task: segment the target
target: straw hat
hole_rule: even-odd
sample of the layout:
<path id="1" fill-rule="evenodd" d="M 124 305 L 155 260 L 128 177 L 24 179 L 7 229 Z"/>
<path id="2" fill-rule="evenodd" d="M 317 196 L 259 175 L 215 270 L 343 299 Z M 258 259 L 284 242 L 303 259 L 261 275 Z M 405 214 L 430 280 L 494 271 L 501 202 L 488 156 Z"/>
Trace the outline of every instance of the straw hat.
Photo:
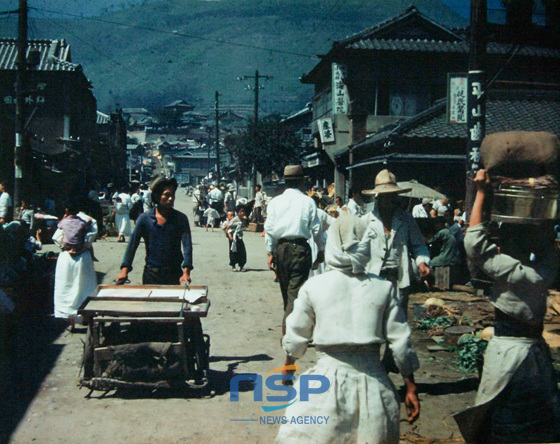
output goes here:
<path id="1" fill-rule="evenodd" d="M 300 165 L 287 165 L 284 170 L 284 178 L 286 181 L 303 179 L 305 177 L 304 174 L 303 167 Z"/>
<path id="2" fill-rule="evenodd" d="M 398 186 L 395 175 L 388 170 L 384 169 L 376 176 L 375 183 L 375 188 L 368 190 L 363 190 L 361 194 L 368 195 L 373 195 L 377 196 L 381 194 L 398 194 L 407 192 L 412 190 L 410 188 L 404 189 Z"/>

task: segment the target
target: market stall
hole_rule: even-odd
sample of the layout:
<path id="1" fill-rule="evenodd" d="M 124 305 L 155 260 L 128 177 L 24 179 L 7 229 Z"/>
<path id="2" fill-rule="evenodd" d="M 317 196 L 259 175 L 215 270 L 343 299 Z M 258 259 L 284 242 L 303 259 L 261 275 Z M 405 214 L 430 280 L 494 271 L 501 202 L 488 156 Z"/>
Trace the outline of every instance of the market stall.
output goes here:
<path id="1" fill-rule="evenodd" d="M 155 285 L 133 286 L 107 286 L 99 285 L 92 296 L 87 298 L 78 311 L 87 326 L 87 334 L 82 365 L 81 385 L 94 390 L 110 390 L 120 388 L 207 388 L 208 359 L 210 343 L 209 336 L 203 333 L 200 318 L 207 316 L 210 305 L 206 286 L 175 286 Z"/>

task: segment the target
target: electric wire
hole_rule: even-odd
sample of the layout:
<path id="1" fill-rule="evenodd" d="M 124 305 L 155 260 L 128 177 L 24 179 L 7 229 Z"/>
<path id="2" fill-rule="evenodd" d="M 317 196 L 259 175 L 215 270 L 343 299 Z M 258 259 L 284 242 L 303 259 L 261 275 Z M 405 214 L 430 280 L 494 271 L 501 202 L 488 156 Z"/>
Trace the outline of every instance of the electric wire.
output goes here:
<path id="1" fill-rule="evenodd" d="M 53 25 L 58 27 L 62 29 L 67 32 L 82 43 L 94 50 L 97 53 L 106 58 L 116 65 L 136 76 L 143 81 L 150 84 L 150 81 L 138 73 L 125 66 L 101 51 L 100 52 L 97 48 L 78 36 L 70 30 L 50 18 L 45 16 L 44 13 L 39 11 L 41 13 L 42 13 L 46 20 L 50 21 Z M 139 89 L 140 87 L 136 88 Z"/>
<path id="2" fill-rule="evenodd" d="M 153 32 L 172 35 L 186 38 L 211 42 L 221 44 L 260 50 L 306 58 L 316 58 L 316 56 L 312 55 L 277 49 L 267 48 L 255 45 L 232 42 L 221 39 L 215 39 L 187 34 L 176 31 L 169 31 L 146 26 L 132 25 L 94 17 L 85 17 L 75 14 L 40 8 L 30 7 L 28 8 L 37 11 L 43 11 L 43 13 L 53 13 L 76 18 L 104 23 L 108 24 L 121 26 L 136 29 Z"/>

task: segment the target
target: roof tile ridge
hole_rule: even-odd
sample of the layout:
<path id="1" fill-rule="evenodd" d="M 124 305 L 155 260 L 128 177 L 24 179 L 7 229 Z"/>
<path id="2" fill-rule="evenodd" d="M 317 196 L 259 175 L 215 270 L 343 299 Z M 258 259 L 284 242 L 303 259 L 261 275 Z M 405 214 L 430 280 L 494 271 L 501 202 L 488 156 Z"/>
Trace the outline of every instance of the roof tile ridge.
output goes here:
<path id="1" fill-rule="evenodd" d="M 342 45 L 347 44 L 355 40 L 359 40 L 363 36 L 367 35 L 375 30 L 381 29 L 409 15 L 420 14 L 417 8 L 413 4 L 406 9 L 400 13 L 394 16 L 388 18 L 365 29 L 347 37 L 341 40 L 334 42 L 334 45 Z"/>

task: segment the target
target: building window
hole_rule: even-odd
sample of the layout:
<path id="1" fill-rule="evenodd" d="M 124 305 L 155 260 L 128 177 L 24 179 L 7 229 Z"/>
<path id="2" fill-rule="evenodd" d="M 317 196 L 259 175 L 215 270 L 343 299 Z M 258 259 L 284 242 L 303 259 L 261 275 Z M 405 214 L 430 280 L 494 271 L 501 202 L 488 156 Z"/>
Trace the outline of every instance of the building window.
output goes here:
<path id="1" fill-rule="evenodd" d="M 420 85 L 393 85 L 391 88 L 389 100 L 389 115 L 394 116 L 412 116 L 426 109 L 430 106 L 430 93 L 426 89 L 422 89 Z"/>

